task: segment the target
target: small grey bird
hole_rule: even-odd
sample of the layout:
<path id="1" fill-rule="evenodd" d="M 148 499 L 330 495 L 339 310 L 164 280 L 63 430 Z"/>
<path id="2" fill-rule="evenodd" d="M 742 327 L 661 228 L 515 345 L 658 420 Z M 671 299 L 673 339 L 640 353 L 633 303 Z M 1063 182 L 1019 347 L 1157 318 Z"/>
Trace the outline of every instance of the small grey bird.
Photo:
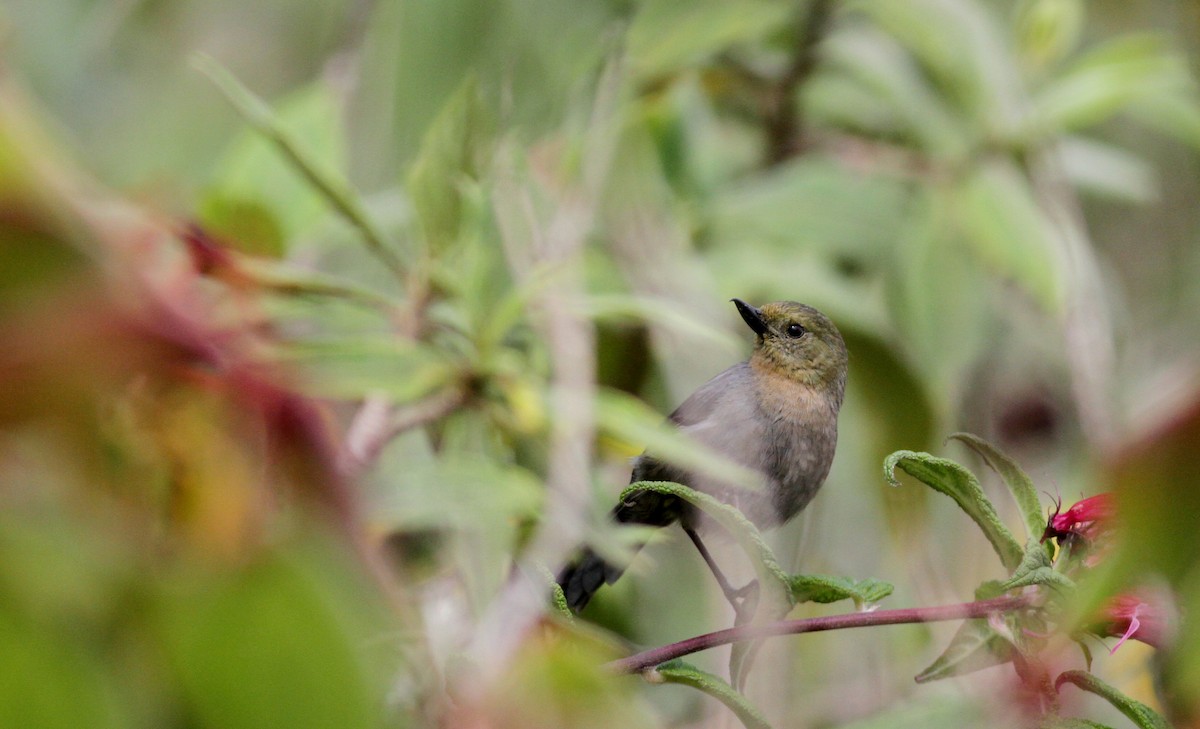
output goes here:
<path id="1" fill-rule="evenodd" d="M 790 520 L 810 502 L 828 475 L 836 447 L 838 413 L 844 397 L 848 360 L 846 346 L 837 328 L 825 315 L 810 306 L 790 301 L 771 303 L 757 308 L 737 299 L 731 300 L 758 338 L 750 359 L 729 368 L 702 386 L 669 416 L 671 421 L 698 443 L 763 476 L 759 489 L 726 482 L 703 474 L 693 474 L 645 453 L 636 459 L 630 481 L 677 481 L 734 506 L 760 528 L 771 528 Z M 616 522 L 665 527 L 679 520 L 735 608 L 744 591 L 732 589 L 700 538 L 710 527 L 697 510 L 669 495 L 638 490 L 615 507 L 612 514 Z M 557 577 L 569 607 L 575 612 L 582 610 L 601 585 L 614 583 L 625 569 L 606 562 L 588 548 Z"/>

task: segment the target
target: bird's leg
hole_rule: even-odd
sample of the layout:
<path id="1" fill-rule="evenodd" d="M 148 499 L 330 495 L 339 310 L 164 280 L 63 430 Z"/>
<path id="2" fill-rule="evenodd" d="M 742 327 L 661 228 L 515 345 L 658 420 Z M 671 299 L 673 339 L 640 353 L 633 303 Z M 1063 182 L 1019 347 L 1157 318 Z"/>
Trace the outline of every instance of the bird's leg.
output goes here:
<path id="1" fill-rule="evenodd" d="M 724 595 L 735 611 L 739 623 L 745 622 L 753 613 L 756 607 L 757 599 L 748 605 L 750 597 L 757 597 L 758 581 L 753 579 L 741 588 L 733 588 L 721 570 L 696 531 L 689 527 L 684 527 L 685 532 L 691 540 L 712 573 Z M 749 614 L 743 615 L 748 606 Z"/>

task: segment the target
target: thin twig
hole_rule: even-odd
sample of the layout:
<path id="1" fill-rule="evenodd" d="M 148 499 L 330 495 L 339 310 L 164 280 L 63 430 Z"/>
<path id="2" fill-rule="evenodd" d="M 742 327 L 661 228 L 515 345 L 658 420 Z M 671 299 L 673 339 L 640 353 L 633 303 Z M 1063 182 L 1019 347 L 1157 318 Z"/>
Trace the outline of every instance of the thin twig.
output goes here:
<path id="1" fill-rule="evenodd" d="M 1033 603 L 1033 597 L 1023 595 L 1014 597 L 1003 597 L 974 602 L 930 607 L 862 612 L 736 627 L 702 635 L 645 651 L 607 664 L 607 668 L 618 673 L 634 673 L 644 671 L 672 659 L 725 644 L 774 636 L 883 625 L 935 622 L 986 617 L 991 614 L 1011 612 L 1030 607 Z"/>
<path id="2" fill-rule="evenodd" d="M 402 433 L 428 424 L 447 416 L 466 401 L 466 392 L 460 387 L 450 387 L 415 403 L 394 410 L 385 398 L 374 396 L 367 398 L 352 422 L 347 435 L 343 454 L 342 471 L 348 475 L 356 475 L 375 463 L 384 447 Z"/>
<path id="3" fill-rule="evenodd" d="M 386 237 L 369 216 L 355 191 L 344 181 L 319 165 L 286 129 L 280 125 L 270 107 L 241 83 L 225 68 L 210 56 L 199 54 L 193 58 L 193 66 L 208 77 L 218 89 L 252 127 L 275 146 L 288 162 L 307 180 L 335 211 L 360 233 L 368 248 L 389 270 L 398 280 L 403 280 L 404 267 L 396 252 L 386 243 Z"/>

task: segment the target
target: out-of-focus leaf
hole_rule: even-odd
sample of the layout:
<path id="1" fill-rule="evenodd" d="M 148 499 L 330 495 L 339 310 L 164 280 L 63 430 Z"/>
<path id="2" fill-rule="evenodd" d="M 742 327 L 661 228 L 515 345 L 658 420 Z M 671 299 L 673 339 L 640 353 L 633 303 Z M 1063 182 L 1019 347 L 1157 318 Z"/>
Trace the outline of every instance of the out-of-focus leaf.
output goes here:
<path id="1" fill-rule="evenodd" d="M 171 665 L 178 678 L 186 704 L 201 727 L 378 727 L 381 704 L 376 700 L 356 643 L 361 638 L 349 630 L 337 605 L 331 604 L 328 586 L 314 584 L 315 577 L 280 559 L 272 559 L 248 568 L 227 582 L 211 585 L 173 603 L 162 627 Z"/>
<path id="2" fill-rule="evenodd" d="M 836 602 L 846 599 L 853 600 L 857 608 L 861 609 L 866 605 L 877 602 L 894 592 L 894 586 L 890 583 L 873 578 L 858 580 L 840 576 L 824 575 L 802 575 L 790 575 L 789 583 L 795 603 L 812 602 L 824 604 Z"/>
<path id="3" fill-rule="evenodd" d="M 235 242 L 240 250 L 253 253 L 281 255 L 287 243 L 312 230 L 319 219 L 327 213 L 327 205 L 321 194 L 297 171 L 259 131 L 248 128 L 227 150 L 218 165 L 200 208 L 201 221 L 220 236 Z M 334 174 L 340 173 L 345 167 L 344 134 L 340 121 L 340 105 L 329 86 L 319 83 L 294 93 L 279 104 L 275 119 L 308 152 L 313 162 Z"/>
<path id="4" fill-rule="evenodd" d="M 969 148 L 968 133 L 961 120 L 957 119 L 909 56 L 888 36 L 870 29 L 851 28 L 832 34 L 823 44 L 823 63 L 842 77 L 853 80 L 867 95 L 890 109 L 891 122 L 898 126 L 899 136 L 932 156 L 943 159 L 960 159 L 966 156 Z M 828 107 L 819 104 L 813 113 L 818 116 L 835 114 L 833 110 L 822 111 Z M 829 95 L 818 94 L 811 99 L 818 103 Z M 844 102 L 840 100 L 829 100 L 839 109 Z"/>
<path id="5" fill-rule="evenodd" d="M 359 399 L 368 395 L 382 393 L 399 403 L 416 400 L 453 381 L 456 376 L 456 369 L 433 347 L 388 337 L 364 338 L 298 342 L 290 344 L 277 354 L 281 361 L 300 370 L 307 377 L 306 386 L 312 391 L 326 397 L 349 399 Z"/>
<path id="6" fill-rule="evenodd" d="M 975 476 L 955 462 L 928 454 L 909 451 L 898 451 L 888 456 L 884 463 L 884 477 L 892 486 L 900 486 L 894 471 L 899 468 L 920 481 L 953 499 L 978 525 L 999 556 L 1002 563 L 1008 570 L 1015 570 L 1022 562 L 1024 550 L 1000 519 L 994 507 L 982 490 Z"/>
<path id="7" fill-rule="evenodd" d="M 954 676 L 962 675 L 1008 662 L 1011 658 L 1011 645 L 988 626 L 986 620 L 968 620 L 959 628 L 942 654 L 929 666 L 916 675 L 914 679 L 917 683 L 925 683 Z"/>
<path id="8" fill-rule="evenodd" d="M 718 676 L 701 670 L 679 659 L 658 665 L 653 671 L 651 681 L 660 680 L 667 683 L 675 683 L 690 686 L 699 690 L 718 700 L 731 710 L 747 729 L 770 729 L 770 726 L 760 712 L 740 693 Z"/>
<path id="9" fill-rule="evenodd" d="M 854 171 L 828 158 L 806 155 L 721 191 L 709 207 L 711 234 L 718 245 L 742 247 L 752 242 L 760 242 L 769 250 L 781 253 L 793 249 L 799 239 L 806 246 L 868 272 L 881 265 L 886 252 L 894 241 L 894 230 L 906 212 L 909 194 L 902 180 Z"/>
<path id="10" fill-rule="evenodd" d="M 1165 39 L 1155 34 L 1126 35 L 1097 47 L 1082 56 L 1064 73 L 1056 77 L 1034 96 L 1033 134 L 1079 129 L 1099 123 L 1136 100 L 1158 95 L 1177 94 L 1186 88 L 1187 73 L 1185 60 L 1173 50 Z"/>
<path id="11" fill-rule="evenodd" d="M 470 75 L 459 87 L 431 123 L 425 135 L 418 155 L 408 173 L 406 187 L 424 231 L 426 244 L 433 253 L 444 251 L 457 237 L 461 223 L 463 186 L 465 180 L 478 177 L 491 133 L 491 122 L 482 100 L 476 78 Z"/>
<path id="12" fill-rule="evenodd" d="M 1180 90 L 1173 93 L 1164 93 L 1141 99 L 1127 110 L 1129 115 L 1148 127 L 1158 130 L 1184 142 L 1194 149 L 1200 148 L 1200 99 L 1194 90 Z"/>
<path id="13" fill-rule="evenodd" d="M 1015 65 L 1008 42 L 999 31 L 998 22 L 988 4 L 976 2 L 955 2 L 951 0 L 909 0 L 905 2 L 854 2 L 853 7 L 860 9 L 881 28 L 904 47 L 919 64 L 921 72 L 932 80 L 942 98 L 951 100 L 961 116 L 980 124 L 999 119 L 1011 112 L 1012 96 L 1017 90 L 1015 73 L 1010 71 Z"/>
<path id="14" fill-rule="evenodd" d="M 700 339 L 706 339 L 714 344 L 733 351 L 737 346 L 737 341 L 722 328 L 713 326 L 712 322 L 701 321 L 690 313 L 669 301 L 625 294 L 603 294 L 589 297 L 585 302 L 587 314 L 597 321 L 609 321 L 632 319 L 658 325 L 665 329 Z"/>
<path id="15" fill-rule="evenodd" d="M 1040 724 L 1038 729 L 1114 729 L 1110 726 L 1087 720 L 1075 718 L 1049 717 L 1044 723 Z"/>
<path id="16" fill-rule="evenodd" d="M 313 155 L 288 127 L 283 125 L 269 106 L 241 83 L 234 75 L 209 56 L 199 55 L 193 59 L 193 64 L 212 81 L 257 133 L 261 135 L 300 178 L 349 224 L 359 232 L 368 249 L 396 275 L 401 275 L 400 260 L 381 231 L 366 210 L 361 199 L 340 171 L 328 167 Z"/>
<path id="17" fill-rule="evenodd" d="M 1019 52 L 1028 65 L 1037 68 L 1043 68 L 1053 65 L 1068 55 L 1079 43 L 1085 14 L 1082 0 L 1022 0 L 1017 9 L 1015 26 Z"/>
<path id="18" fill-rule="evenodd" d="M 405 464 L 404 472 L 392 474 L 389 479 L 388 488 L 378 495 L 373 514 L 374 520 L 395 527 L 413 528 L 434 527 L 451 527 L 465 530 L 498 528 L 513 524 L 516 519 L 532 517 L 542 502 L 542 486 L 534 475 L 522 468 L 494 463 L 479 457 L 471 457 L 464 454 L 452 460 Z"/>
<path id="19" fill-rule="evenodd" d="M 1014 460 L 990 443 L 970 433 L 960 432 L 951 434 L 948 439 L 958 440 L 976 452 L 1004 481 L 1011 492 L 1025 520 L 1028 538 L 1037 539 L 1044 530 L 1046 518 L 1042 511 L 1036 490 L 1031 479 Z"/>
<path id="20" fill-rule="evenodd" d="M 497 729 L 520 729 L 562 727 L 577 729 L 606 729 L 617 726 L 627 729 L 650 729 L 661 725 L 636 693 L 640 688 L 637 682 L 616 680 L 603 664 L 618 657 L 618 653 L 611 641 L 602 641 L 592 632 L 579 629 L 548 634 L 526 641 L 494 685 L 485 689 L 488 693 L 474 711 L 487 715 L 482 717 L 451 716 L 447 726 L 485 726 Z"/>
<path id="21" fill-rule="evenodd" d="M 48 729 L 68 729 L 81 726 L 114 727 L 128 725 L 119 719 L 113 697 L 113 687 L 106 685 L 106 667 L 83 649 L 75 633 L 67 631 L 51 631 L 11 614 L 6 610 L 0 610 L 0 725 L 8 727 L 44 727 Z"/>
<path id="22" fill-rule="evenodd" d="M 1084 192 L 1115 199 L 1138 203 L 1151 203 L 1159 198 L 1160 186 L 1154 170 L 1149 162 L 1133 152 L 1096 140 L 1075 136 L 1067 136 L 1060 139 L 1057 148 L 1059 161 L 1065 174 L 1072 183 Z M 1191 143 L 1200 145 L 1200 107 L 1194 107 L 1196 128 Z"/>
<path id="23" fill-rule="evenodd" d="M 1091 673 L 1075 670 L 1062 672 L 1055 680 L 1055 688 L 1059 689 L 1063 683 L 1070 683 L 1085 691 L 1096 694 L 1104 698 L 1141 729 L 1170 729 L 1168 722 L 1159 714 L 1143 703 L 1129 697 Z"/>
<path id="24" fill-rule="evenodd" d="M 936 695 L 932 692 L 918 692 L 918 698 L 912 701 L 883 709 L 873 716 L 863 720 L 839 725 L 839 729 L 958 729 L 985 726 L 994 719 L 994 714 L 989 714 L 987 708 L 977 699 L 950 694 Z"/>
<path id="25" fill-rule="evenodd" d="M 1001 275 L 1012 279 L 1048 312 L 1054 313 L 1060 311 L 1062 294 L 1048 223 L 1040 209 L 1028 182 L 1011 162 L 993 160 L 979 166 L 960 187 L 955 188 L 955 217 L 960 222 L 965 240 L 984 263 Z"/>
<path id="26" fill-rule="evenodd" d="M 749 489 L 762 488 L 762 476 L 756 472 L 739 465 L 698 444 L 667 423 L 664 417 L 636 398 L 615 390 L 603 389 L 598 392 L 596 403 L 597 422 L 603 434 L 630 444 L 643 446 L 645 450 L 653 452 L 656 458 L 688 469 L 707 473 L 716 478 L 741 485 Z"/>
<path id="27" fill-rule="evenodd" d="M 650 0 L 641 4 L 628 35 L 628 46 L 633 65 L 640 77 L 647 78 L 670 72 L 687 65 L 702 62 L 736 45 L 760 39 L 785 25 L 794 13 L 788 4 L 754 0 L 732 3 L 715 0 L 703 0 L 699 2 L 681 2 L 677 0 Z"/>
<path id="28" fill-rule="evenodd" d="M 953 676 L 962 675 L 1010 661 L 1012 645 L 991 628 L 986 620 L 977 619 L 965 621 L 953 637 L 945 650 L 934 662 L 915 677 L 916 682 L 923 683 Z M 988 599 L 999 596 L 1005 591 L 999 583 L 989 582 L 980 586 L 975 595 L 977 600 Z"/>
<path id="29" fill-rule="evenodd" d="M 897 329 L 896 336 L 927 384 L 936 415 L 946 418 L 951 407 L 962 395 L 967 375 L 987 342 L 993 316 L 987 300 L 988 282 L 977 259 L 957 236 L 956 221 L 958 214 L 953 208 L 952 194 L 939 190 L 928 190 L 912 209 L 903 229 L 896 234 L 899 239 L 886 283 L 888 304 Z"/>

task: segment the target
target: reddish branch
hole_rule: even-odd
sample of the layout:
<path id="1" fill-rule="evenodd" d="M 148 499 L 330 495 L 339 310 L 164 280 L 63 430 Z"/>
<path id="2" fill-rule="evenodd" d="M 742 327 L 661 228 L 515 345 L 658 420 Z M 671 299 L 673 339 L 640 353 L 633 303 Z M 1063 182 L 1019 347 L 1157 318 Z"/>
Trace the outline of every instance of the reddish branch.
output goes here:
<path id="1" fill-rule="evenodd" d="M 935 622 L 986 617 L 991 614 L 1011 612 L 1032 606 L 1032 597 L 1016 596 L 943 606 L 862 612 L 805 619 L 779 621 L 765 624 L 741 626 L 706 634 L 652 649 L 609 663 L 607 668 L 620 673 L 634 673 L 644 671 L 672 659 L 725 644 L 774 636 L 883 625 Z"/>

